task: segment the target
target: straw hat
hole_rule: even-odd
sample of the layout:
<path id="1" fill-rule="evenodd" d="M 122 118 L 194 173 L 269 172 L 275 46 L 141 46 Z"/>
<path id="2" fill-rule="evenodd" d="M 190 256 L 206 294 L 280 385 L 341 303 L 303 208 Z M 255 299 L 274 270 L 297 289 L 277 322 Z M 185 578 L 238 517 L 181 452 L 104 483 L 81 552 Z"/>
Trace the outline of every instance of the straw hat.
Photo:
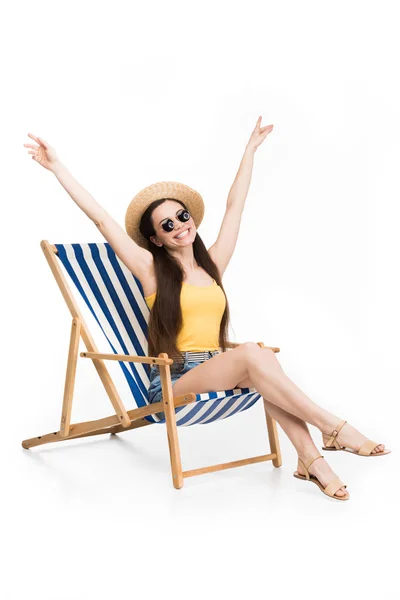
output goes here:
<path id="1" fill-rule="evenodd" d="M 155 183 L 141 190 L 131 201 L 126 212 L 125 219 L 125 227 L 128 234 L 137 244 L 147 249 L 148 247 L 148 240 L 142 236 L 139 230 L 139 226 L 140 220 L 144 212 L 153 201 L 164 198 L 168 198 L 180 200 L 184 202 L 194 221 L 197 229 L 203 218 L 205 209 L 203 200 L 200 194 L 188 186 L 177 182 L 166 181 Z"/>

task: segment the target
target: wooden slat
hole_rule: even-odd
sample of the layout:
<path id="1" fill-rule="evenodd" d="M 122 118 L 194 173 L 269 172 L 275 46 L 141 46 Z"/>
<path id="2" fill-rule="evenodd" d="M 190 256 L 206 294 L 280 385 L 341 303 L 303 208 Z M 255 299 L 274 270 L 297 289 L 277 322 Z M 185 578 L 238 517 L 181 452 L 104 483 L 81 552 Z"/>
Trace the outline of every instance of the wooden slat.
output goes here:
<path id="1" fill-rule="evenodd" d="M 280 348 L 278 347 L 265 346 L 263 343 L 264 342 L 257 342 L 257 344 L 261 347 L 270 349 L 277 353 L 278 352 L 280 352 Z M 226 347 L 229 348 L 235 348 L 241 345 L 243 343 L 232 342 L 228 341 L 227 343 L 226 341 Z"/>
<path id="2" fill-rule="evenodd" d="M 160 376 L 162 388 L 162 400 L 166 422 L 166 426 L 169 449 L 173 484 L 176 489 L 180 489 L 183 485 L 182 469 L 177 428 L 175 408 L 178 405 L 173 396 L 172 382 L 171 380 L 170 367 L 168 364 L 160 365 Z M 166 353 L 160 353 L 159 357 L 166 359 L 169 357 Z"/>
<path id="3" fill-rule="evenodd" d="M 206 467 L 191 470 L 183 471 L 182 474 L 184 478 L 189 477 L 206 473 L 218 471 L 241 466 L 249 464 L 272 460 L 276 458 L 276 454 L 272 453 L 271 454 L 263 455 L 255 457 L 234 461 Z"/>
<path id="4" fill-rule="evenodd" d="M 92 436 L 106 434 L 114 434 L 129 430 L 135 429 L 147 425 L 155 424 L 143 419 L 133 421 L 128 427 L 125 427 L 119 423 L 115 425 L 108 426 L 85 431 L 77 434 L 77 430 L 67 436 L 61 436 L 60 432 L 56 432 L 22 441 L 22 446 L 27 449 L 48 443 L 52 443 L 60 441 L 65 441 L 69 439 L 75 439 Z M 113 416 L 114 421 L 117 419 Z"/>
<path id="5" fill-rule="evenodd" d="M 109 353 L 89 352 L 81 352 L 79 356 L 92 359 L 112 360 L 121 361 L 142 363 L 147 364 L 169 365 L 173 364 L 173 360 L 169 358 L 162 359 L 158 357 L 154 357 L 134 355 L 129 355 Z"/>
<path id="6" fill-rule="evenodd" d="M 133 429 L 132 422 L 142 419 L 148 415 L 154 414 L 162 411 L 162 403 L 156 403 L 147 405 L 147 406 L 129 410 L 127 414 L 130 421 L 129 426 L 124 426 L 119 423 L 116 415 L 109 416 L 101 419 L 73 424 L 70 425 L 70 430 L 68 436 L 64 437 L 60 436 L 60 432 L 55 432 L 22 441 L 22 445 L 25 449 L 52 442 L 98 434 L 103 433 L 108 433 L 107 429 L 113 426 L 117 426 L 119 431 Z M 189 393 L 183 396 L 180 396 L 174 399 L 174 406 L 182 406 L 196 401 L 196 395 L 193 393 Z M 119 429 L 118 425 L 121 425 L 121 429 Z"/>
<path id="7" fill-rule="evenodd" d="M 68 435 L 70 427 L 70 422 L 75 380 L 80 337 L 81 325 L 79 318 L 73 318 L 71 328 L 70 342 L 67 365 L 67 369 L 64 390 L 64 394 L 60 427 L 60 434 L 63 438 Z"/>

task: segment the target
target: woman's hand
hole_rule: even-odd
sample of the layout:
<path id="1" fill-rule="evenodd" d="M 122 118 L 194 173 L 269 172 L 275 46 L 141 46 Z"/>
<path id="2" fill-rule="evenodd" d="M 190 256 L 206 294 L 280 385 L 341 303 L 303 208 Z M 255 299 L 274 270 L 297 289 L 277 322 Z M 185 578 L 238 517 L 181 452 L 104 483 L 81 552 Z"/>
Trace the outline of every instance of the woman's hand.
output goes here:
<path id="1" fill-rule="evenodd" d="M 60 162 L 54 148 L 53 148 L 46 142 L 42 138 L 37 137 L 30 133 L 27 135 L 39 144 L 39 147 L 31 144 L 24 144 L 25 147 L 33 149 L 29 150 L 29 154 L 32 154 L 32 159 L 41 164 L 45 168 L 53 172 L 54 166 Z"/>
<path id="2" fill-rule="evenodd" d="M 252 133 L 247 146 L 251 149 L 255 151 L 260 144 L 264 141 L 267 136 L 273 129 L 273 125 L 271 124 L 261 128 L 260 127 L 262 117 L 260 116 L 257 121 L 255 128 Z"/>

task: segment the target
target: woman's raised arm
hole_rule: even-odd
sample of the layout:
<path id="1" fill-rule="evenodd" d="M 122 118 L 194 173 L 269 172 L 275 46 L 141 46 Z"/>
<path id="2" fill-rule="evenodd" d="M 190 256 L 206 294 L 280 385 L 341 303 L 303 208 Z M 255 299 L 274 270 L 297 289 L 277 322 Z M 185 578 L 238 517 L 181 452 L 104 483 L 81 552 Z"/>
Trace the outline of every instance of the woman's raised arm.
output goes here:
<path id="1" fill-rule="evenodd" d="M 153 257 L 151 253 L 137 244 L 126 232 L 105 210 L 93 197 L 73 176 L 59 159 L 54 148 L 43 139 L 28 132 L 28 136 L 37 142 L 38 146 L 31 144 L 24 144 L 25 147 L 32 148 L 29 152 L 34 160 L 53 173 L 70 196 L 79 207 L 94 223 L 113 249 L 116 254 L 132 273 L 142 281 L 150 274 L 153 267 Z"/>

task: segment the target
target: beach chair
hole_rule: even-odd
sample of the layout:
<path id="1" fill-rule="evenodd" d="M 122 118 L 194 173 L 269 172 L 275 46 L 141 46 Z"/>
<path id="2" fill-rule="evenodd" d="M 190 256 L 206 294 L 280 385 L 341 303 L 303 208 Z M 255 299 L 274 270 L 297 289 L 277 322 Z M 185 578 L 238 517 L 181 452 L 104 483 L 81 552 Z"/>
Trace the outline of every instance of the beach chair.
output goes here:
<path id="1" fill-rule="evenodd" d="M 183 487 L 183 478 L 210 472 L 270 460 L 276 468 L 282 465 L 276 421 L 265 411 L 271 453 L 254 457 L 192 470 L 182 470 L 177 427 L 209 423 L 232 416 L 253 406 L 262 396 L 253 388 L 239 388 L 173 397 L 170 368 L 174 361 L 162 352 L 156 357 L 147 356 L 147 325 L 150 312 L 144 298 L 141 283 L 118 258 L 108 243 L 81 243 L 51 245 L 47 240 L 41 240 L 41 247 L 72 316 L 71 331 L 61 416 L 60 430 L 23 441 L 22 446 L 27 449 L 47 443 L 102 434 L 114 434 L 157 423 L 166 425 L 168 439 L 173 486 L 177 489 Z M 80 357 L 91 360 L 103 384 L 114 410 L 111 416 L 87 422 L 70 423 L 78 353 Z M 112 353 L 99 352 L 84 320 L 74 295 L 78 290 L 111 346 Z M 118 361 L 127 380 L 136 408 L 126 410 L 104 362 L 109 360 Z M 153 404 L 148 402 L 149 374 L 151 364 L 157 364 L 160 370 L 163 400 Z M 79 353 L 79 342 L 81 337 L 87 350 Z M 231 351 L 239 343 L 229 342 L 227 351 Z M 71 290 L 68 284 L 68 275 L 74 286 Z M 164 419 L 156 415 L 164 410 Z M 274 352 L 279 352 L 279 348 L 270 347 Z M 262 342 L 257 342 L 261 347 L 265 347 Z"/>

